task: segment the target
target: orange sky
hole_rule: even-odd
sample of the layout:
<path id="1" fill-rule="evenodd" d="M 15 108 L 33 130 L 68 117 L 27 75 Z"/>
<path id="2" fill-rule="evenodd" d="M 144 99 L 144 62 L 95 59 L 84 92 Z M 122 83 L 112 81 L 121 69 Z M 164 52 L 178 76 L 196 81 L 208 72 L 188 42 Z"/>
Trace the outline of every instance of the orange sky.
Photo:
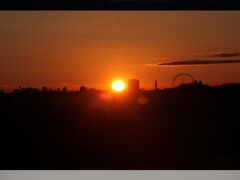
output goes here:
<path id="1" fill-rule="evenodd" d="M 22 86 L 34 86 L 39 88 L 44 85 L 55 87 L 71 86 L 69 88 L 79 88 L 81 84 L 90 87 L 105 89 L 109 87 L 112 80 L 116 78 L 128 79 L 135 78 L 139 79 L 141 88 L 150 89 L 154 88 L 154 79 L 158 80 L 159 88 L 170 86 L 174 75 L 181 72 L 191 73 L 195 78 L 209 84 L 218 84 L 230 82 L 240 82 L 240 64 L 225 64 L 215 65 L 166 67 L 145 65 L 181 60 L 204 59 L 240 59 L 240 56 L 224 57 L 203 57 L 198 54 L 210 54 L 216 52 L 222 52 L 231 53 L 240 51 L 240 12 L 210 12 L 204 11 L 200 12 L 194 11 L 184 12 L 164 11 L 109 11 L 49 12 L 6 12 L 0 12 L 0 89 L 4 89 Z"/>

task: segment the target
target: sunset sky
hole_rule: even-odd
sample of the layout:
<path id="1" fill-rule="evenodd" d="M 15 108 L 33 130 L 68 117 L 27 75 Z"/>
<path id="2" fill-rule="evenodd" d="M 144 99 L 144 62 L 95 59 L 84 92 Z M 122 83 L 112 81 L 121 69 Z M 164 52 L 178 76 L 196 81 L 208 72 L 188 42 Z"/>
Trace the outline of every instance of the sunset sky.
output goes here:
<path id="1" fill-rule="evenodd" d="M 159 88 L 169 87 L 174 76 L 179 73 L 184 72 L 190 73 L 196 79 L 212 85 L 233 82 L 240 82 L 240 63 L 236 61 L 228 64 L 229 60 L 240 60 L 240 12 L 229 11 L 221 12 L 216 11 L 210 12 L 204 11 L 200 12 L 194 11 L 182 12 L 166 11 L 105 11 L 39 12 L 0 12 L 0 89 L 9 89 L 21 86 L 30 86 L 40 88 L 45 85 L 55 88 L 61 88 L 66 85 L 76 90 L 82 85 L 95 88 L 106 89 L 110 86 L 111 81 L 117 78 L 126 80 L 133 78 L 139 79 L 141 88 L 154 89 L 154 80 L 158 80 Z M 191 60 L 206 60 L 199 64 Z"/>

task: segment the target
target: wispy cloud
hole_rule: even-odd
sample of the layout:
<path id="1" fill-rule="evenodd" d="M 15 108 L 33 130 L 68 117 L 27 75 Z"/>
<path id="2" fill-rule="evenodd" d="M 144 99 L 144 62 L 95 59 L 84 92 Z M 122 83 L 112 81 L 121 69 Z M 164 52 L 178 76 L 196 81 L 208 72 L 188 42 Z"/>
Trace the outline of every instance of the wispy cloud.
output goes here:
<path id="1" fill-rule="evenodd" d="M 214 57 L 218 58 L 225 57 L 235 57 L 240 56 L 240 52 L 211 52 L 209 53 L 197 53 L 193 54 L 194 56 L 203 57 Z"/>
<path id="2" fill-rule="evenodd" d="M 5 89 L 10 87 L 8 86 L 10 85 L 5 84 L 1 84 L 0 87 L 1 88 Z"/>
<path id="3" fill-rule="evenodd" d="M 160 66 L 188 66 L 201 65 L 205 65 L 222 64 L 239 63 L 240 63 L 240 60 L 188 60 L 184 61 L 178 61 L 163 63 L 157 64 Z"/>
<path id="4" fill-rule="evenodd" d="M 159 60 L 161 61 L 164 60 L 168 60 L 168 58 L 166 57 L 153 57 L 152 60 L 156 61 L 160 61 Z"/>
<path id="5" fill-rule="evenodd" d="M 240 63 L 240 60 L 186 60 L 184 61 L 177 61 L 161 63 L 149 64 L 145 64 L 148 66 L 195 66 L 208 65 L 223 64 Z"/>
<path id="6" fill-rule="evenodd" d="M 155 67 L 160 65 L 158 64 L 160 63 L 151 63 L 147 64 L 144 65 L 148 66 L 154 66 L 152 67 L 156 66 Z"/>

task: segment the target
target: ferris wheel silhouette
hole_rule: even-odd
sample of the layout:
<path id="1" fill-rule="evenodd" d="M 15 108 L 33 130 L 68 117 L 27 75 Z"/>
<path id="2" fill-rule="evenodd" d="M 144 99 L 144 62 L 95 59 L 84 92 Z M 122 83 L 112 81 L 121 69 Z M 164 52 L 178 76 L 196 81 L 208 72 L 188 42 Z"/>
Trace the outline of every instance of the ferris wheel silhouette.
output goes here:
<path id="1" fill-rule="evenodd" d="M 193 76 L 189 73 L 180 73 L 176 75 L 175 75 L 172 81 L 172 87 L 176 87 L 177 85 L 177 82 L 179 82 L 181 83 L 178 83 L 178 86 L 182 84 L 184 84 L 193 83 L 195 80 Z"/>

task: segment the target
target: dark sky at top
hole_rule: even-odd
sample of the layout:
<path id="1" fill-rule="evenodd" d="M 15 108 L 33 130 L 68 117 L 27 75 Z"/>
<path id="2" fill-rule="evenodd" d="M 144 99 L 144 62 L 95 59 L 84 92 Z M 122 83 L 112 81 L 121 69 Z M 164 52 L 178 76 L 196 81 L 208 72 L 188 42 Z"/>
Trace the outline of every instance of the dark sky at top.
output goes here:
<path id="1" fill-rule="evenodd" d="M 117 9 L 128 10 L 149 10 L 176 10 L 174 9 L 181 10 L 236 10 L 240 10 L 240 2 L 237 0 L 196 0 L 198 1 L 192 0 L 80 0 L 82 1 L 76 0 L 36 0 L 31 3 L 27 0 L 16 1 L 11 0 L 1 3 L 0 9 L 10 9 L 8 10 L 15 9 L 56 9 L 88 9 L 92 10 L 99 9 L 105 10 L 106 9 L 119 10 Z"/>

